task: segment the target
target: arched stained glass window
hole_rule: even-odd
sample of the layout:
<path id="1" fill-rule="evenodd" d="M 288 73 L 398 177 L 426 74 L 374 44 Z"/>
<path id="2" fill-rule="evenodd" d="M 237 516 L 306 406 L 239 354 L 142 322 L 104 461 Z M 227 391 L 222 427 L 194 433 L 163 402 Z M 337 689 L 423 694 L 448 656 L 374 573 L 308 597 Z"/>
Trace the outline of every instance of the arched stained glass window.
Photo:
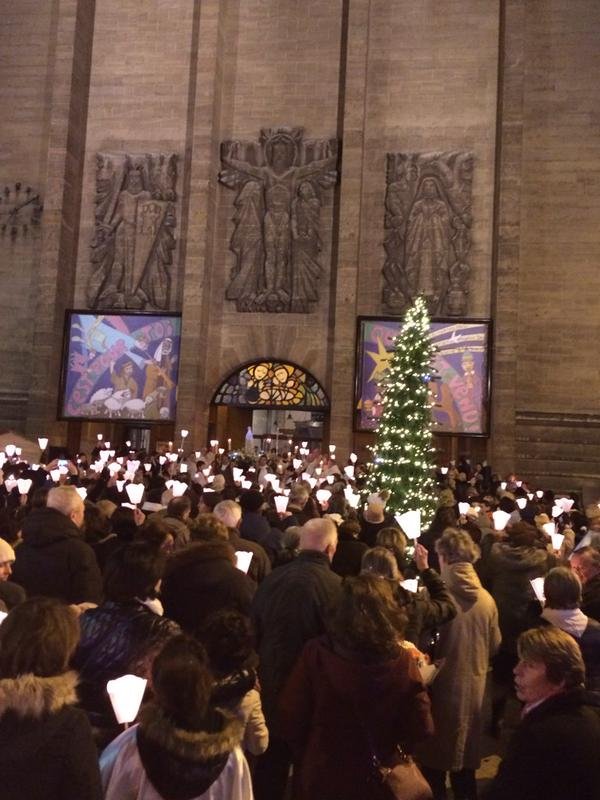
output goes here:
<path id="1" fill-rule="evenodd" d="M 219 387 L 213 398 L 213 404 L 241 407 L 262 408 L 273 408 L 290 407 L 300 410 L 329 409 L 329 401 L 324 389 L 314 377 L 297 365 L 287 361 L 263 360 L 244 365 L 229 376 Z"/>

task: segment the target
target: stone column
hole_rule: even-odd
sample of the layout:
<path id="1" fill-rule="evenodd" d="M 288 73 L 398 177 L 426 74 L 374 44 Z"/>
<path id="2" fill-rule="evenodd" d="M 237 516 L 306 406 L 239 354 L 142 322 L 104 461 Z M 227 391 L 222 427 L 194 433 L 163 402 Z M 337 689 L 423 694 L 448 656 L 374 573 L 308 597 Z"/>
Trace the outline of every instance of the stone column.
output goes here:
<path id="1" fill-rule="evenodd" d="M 60 0 L 56 4 L 56 33 L 51 43 L 52 57 L 49 67 L 49 117 L 41 255 L 37 280 L 31 377 L 26 433 L 33 437 L 43 434 L 66 440 L 66 424 L 56 422 L 64 316 L 65 309 L 72 305 L 81 203 L 81 195 L 95 7 L 95 0 Z"/>
<path id="2" fill-rule="evenodd" d="M 353 420 L 356 322 L 358 273 L 359 269 L 361 200 L 363 187 L 364 140 L 370 7 L 370 0 L 349 0 L 347 28 L 340 83 L 343 88 L 343 108 L 339 136 L 342 141 L 342 149 L 336 283 L 335 287 L 334 318 L 332 322 L 331 401 L 330 433 L 329 440 L 337 444 L 343 455 L 351 449 Z"/>
<path id="3" fill-rule="evenodd" d="M 501 474 L 515 469 L 515 456 L 518 337 L 519 274 L 521 240 L 521 199 L 523 128 L 524 16 L 523 0 L 507 0 L 502 4 L 499 86 L 497 162 L 496 175 L 495 249 L 492 302 L 494 325 L 494 348 L 492 368 L 492 418 L 490 448 L 490 461 L 497 472 Z"/>

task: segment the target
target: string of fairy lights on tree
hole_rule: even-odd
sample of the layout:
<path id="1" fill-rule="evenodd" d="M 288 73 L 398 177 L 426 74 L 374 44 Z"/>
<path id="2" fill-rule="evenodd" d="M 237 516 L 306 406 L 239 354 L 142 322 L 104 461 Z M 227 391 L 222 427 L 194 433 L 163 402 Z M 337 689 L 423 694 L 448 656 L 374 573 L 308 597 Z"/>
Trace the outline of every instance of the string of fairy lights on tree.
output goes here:
<path id="1" fill-rule="evenodd" d="M 434 473 L 434 449 L 432 445 L 432 404 L 429 389 L 434 353 L 434 347 L 429 336 L 430 321 L 424 298 L 418 297 L 406 314 L 401 331 L 394 341 L 394 350 L 390 364 L 381 381 L 383 409 L 377 431 L 376 443 L 373 449 L 373 460 L 367 482 L 368 492 L 387 490 L 391 494 L 387 505 L 392 512 L 401 513 L 411 510 L 420 510 L 422 524 L 427 524 L 432 518 L 436 505 Z"/>

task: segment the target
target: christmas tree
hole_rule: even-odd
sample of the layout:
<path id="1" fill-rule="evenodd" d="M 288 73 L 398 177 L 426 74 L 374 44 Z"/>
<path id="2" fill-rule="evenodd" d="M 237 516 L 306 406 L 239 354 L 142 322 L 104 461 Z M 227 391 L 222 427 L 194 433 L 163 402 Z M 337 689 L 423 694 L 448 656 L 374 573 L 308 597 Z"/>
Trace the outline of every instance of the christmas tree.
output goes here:
<path id="1" fill-rule="evenodd" d="M 383 409 L 378 428 L 376 445 L 373 449 L 374 460 L 370 471 L 367 485 L 370 492 L 387 490 L 391 493 L 387 508 L 398 514 L 411 510 L 420 510 L 422 526 L 430 521 L 436 506 L 432 437 L 431 401 L 429 391 L 434 350 L 429 335 L 429 318 L 425 300 L 419 296 L 407 313 L 400 333 L 394 341 L 395 348 L 390 364 L 382 379 Z"/>

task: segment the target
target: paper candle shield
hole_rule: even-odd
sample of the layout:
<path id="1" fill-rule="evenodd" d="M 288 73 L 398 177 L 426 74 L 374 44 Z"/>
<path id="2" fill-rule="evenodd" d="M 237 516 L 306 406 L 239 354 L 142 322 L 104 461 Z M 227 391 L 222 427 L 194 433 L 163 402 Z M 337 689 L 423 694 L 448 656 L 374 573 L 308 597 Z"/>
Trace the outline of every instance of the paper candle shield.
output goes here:
<path id="1" fill-rule="evenodd" d="M 559 533 L 551 533 L 552 546 L 554 551 L 559 551 L 562 545 L 564 539 L 564 535 Z"/>
<path id="2" fill-rule="evenodd" d="M 50 473 L 52 480 L 57 484 L 60 479 L 60 471 L 57 469 L 51 469 Z"/>
<path id="3" fill-rule="evenodd" d="M 129 674 L 107 682 L 107 690 L 118 724 L 127 724 L 134 721 L 139 710 L 142 701 L 146 686 L 148 680 Z"/>
<path id="4" fill-rule="evenodd" d="M 76 487 L 76 491 L 84 502 L 87 496 L 87 489 L 84 487 Z"/>
<path id="5" fill-rule="evenodd" d="M 32 484 L 32 479 L 27 479 L 19 478 L 17 481 L 18 490 L 20 495 L 24 495 L 28 494 Z"/>
<path id="6" fill-rule="evenodd" d="M 556 498 L 556 504 L 562 508 L 565 513 L 569 513 L 574 503 L 574 500 L 569 498 L 564 497 Z"/>
<path id="7" fill-rule="evenodd" d="M 113 462 L 108 465 L 108 469 L 110 473 L 111 476 L 115 475 L 119 473 L 121 469 L 121 466 L 117 463 Z"/>
<path id="8" fill-rule="evenodd" d="M 236 563 L 236 568 L 247 574 L 252 558 L 253 554 L 251 552 L 243 551 L 235 551 Z"/>
<path id="9" fill-rule="evenodd" d="M 527 504 L 527 499 L 525 498 L 517 498 L 516 503 L 519 509 L 521 510 L 525 509 L 525 508 Z"/>
<path id="10" fill-rule="evenodd" d="M 127 460 L 127 471 L 134 473 L 138 470 L 140 465 L 140 461 L 138 460 Z"/>
<path id="11" fill-rule="evenodd" d="M 411 510 L 401 514 L 394 514 L 396 520 L 408 538 L 415 540 L 419 537 L 421 532 L 420 527 L 420 510 Z"/>
<path id="12" fill-rule="evenodd" d="M 553 518 L 556 518 L 562 515 L 563 511 L 562 507 L 558 505 L 553 505 L 551 513 Z"/>
<path id="13" fill-rule="evenodd" d="M 39 437 L 38 440 L 38 444 L 41 450 L 45 450 L 48 444 L 48 438 L 46 437 Z"/>
<path id="14" fill-rule="evenodd" d="M 185 482 L 174 481 L 171 490 L 174 497 L 180 497 L 184 494 L 188 487 Z"/>
<path id="15" fill-rule="evenodd" d="M 238 467 L 233 467 L 233 477 L 235 482 L 239 482 L 242 479 L 243 475 L 243 469 Z"/>
<path id="16" fill-rule="evenodd" d="M 293 466 L 293 469 L 296 471 L 302 467 L 303 463 L 304 462 L 300 459 L 294 458 L 292 462 Z"/>
<path id="17" fill-rule="evenodd" d="M 6 444 L 5 449 L 6 455 L 10 458 L 12 458 L 15 454 L 16 450 L 16 446 L 13 444 Z"/>
<path id="18" fill-rule="evenodd" d="M 534 579 L 530 580 L 530 583 L 536 596 L 540 603 L 545 603 L 544 584 L 544 577 L 539 577 Z"/>
<path id="19" fill-rule="evenodd" d="M 400 584 L 402 587 L 408 591 L 415 593 L 418 591 L 418 579 L 406 579 L 408 580 L 401 581 Z"/>
<path id="20" fill-rule="evenodd" d="M 505 529 L 511 516 L 510 514 L 499 509 L 494 511 L 492 515 L 494 524 L 494 529 L 497 531 L 501 531 Z"/>
<path id="21" fill-rule="evenodd" d="M 276 509 L 278 513 L 284 513 L 288 507 L 289 498 L 285 496 L 277 496 L 273 499 L 275 499 L 275 503 Z"/>
<path id="22" fill-rule="evenodd" d="M 471 505 L 467 502 L 459 502 L 458 504 L 459 514 L 462 515 L 467 515 L 469 511 Z"/>
<path id="23" fill-rule="evenodd" d="M 127 494 L 131 503 L 135 505 L 141 503 L 145 487 L 142 483 L 136 484 L 130 483 L 124 488 Z"/>
<path id="24" fill-rule="evenodd" d="M 242 480 L 241 483 L 241 487 L 245 490 L 250 490 L 252 486 L 252 482 L 249 480 Z"/>
<path id="25" fill-rule="evenodd" d="M 550 522 L 542 525 L 542 529 L 547 535 L 551 537 L 556 531 L 556 526 L 554 522 Z"/>
<path id="26" fill-rule="evenodd" d="M 10 477 L 3 482 L 8 493 L 12 492 L 13 489 L 17 487 L 18 483 L 18 481 L 12 477 Z M 58 481 L 58 478 L 55 479 Z"/>
<path id="27" fill-rule="evenodd" d="M 542 498 L 544 494 L 543 490 L 536 490 L 535 494 L 537 498 L 541 499 Z"/>
<path id="28" fill-rule="evenodd" d="M 349 459 L 354 465 L 356 462 L 358 457 L 357 456 L 355 453 L 351 453 L 349 457 Z"/>
<path id="29" fill-rule="evenodd" d="M 354 479 L 355 472 L 355 468 L 353 464 L 348 466 L 344 467 L 344 472 L 346 475 L 350 480 Z"/>
<path id="30" fill-rule="evenodd" d="M 181 463 L 180 466 L 180 473 L 187 473 L 188 471 L 188 465 L 184 463 Z"/>
<path id="31" fill-rule="evenodd" d="M 441 466 L 440 471 L 442 475 L 446 475 L 448 472 L 448 467 L 442 467 Z"/>
<path id="32" fill-rule="evenodd" d="M 319 503 L 323 505 L 328 502 L 331 496 L 331 492 L 327 489 L 319 489 L 316 493 L 316 497 Z"/>

